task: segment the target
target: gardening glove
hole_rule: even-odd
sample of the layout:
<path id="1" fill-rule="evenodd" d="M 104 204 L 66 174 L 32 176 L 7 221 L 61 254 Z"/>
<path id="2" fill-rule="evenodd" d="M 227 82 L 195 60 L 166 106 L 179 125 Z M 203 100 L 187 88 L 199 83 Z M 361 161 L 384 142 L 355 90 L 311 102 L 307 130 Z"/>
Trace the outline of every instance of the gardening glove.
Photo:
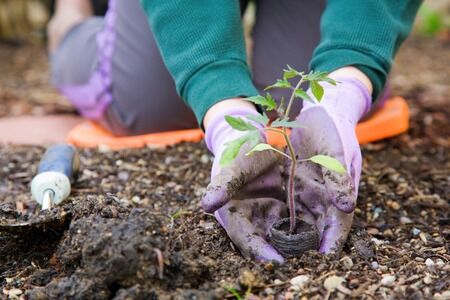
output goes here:
<path id="1" fill-rule="evenodd" d="M 244 256 L 253 258 L 262 261 L 272 261 L 283 262 L 283 258 L 265 239 L 272 225 L 287 214 L 287 209 L 283 200 L 282 181 L 278 160 L 275 154 L 269 151 L 258 152 L 250 156 L 244 155 L 252 149 L 246 144 L 242 147 L 235 160 L 229 165 L 222 168 L 219 164 L 227 143 L 243 136 L 245 132 L 235 130 L 225 121 L 224 116 L 229 115 L 245 119 L 249 115 L 256 115 L 257 113 L 254 109 L 244 108 L 234 108 L 223 112 L 211 121 L 205 133 L 206 145 L 215 156 L 211 174 L 211 182 L 202 201 L 203 208 L 208 212 L 215 212 L 215 217 Z M 265 137 L 261 130 L 260 142 L 265 142 Z"/>
<path id="2" fill-rule="evenodd" d="M 304 106 L 296 121 L 305 128 L 293 128 L 291 135 L 292 143 L 299 160 L 320 154 L 327 155 L 339 160 L 346 167 L 346 173 L 340 174 L 312 162 L 299 162 L 296 170 L 295 195 L 299 216 L 306 221 L 316 225 L 320 233 L 321 241 L 320 251 L 325 253 L 340 250 L 346 240 L 352 224 L 353 212 L 355 208 L 362 165 L 361 151 L 355 132 L 355 127 L 364 114 L 368 112 L 371 106 L 371 96 L 367 88 L 358 80 L 350 78 L 333 78 L 338 82 L 336 86 L 328 83 L 322 84 L 324 88 L 324 95 L 321 102 L 312 103 L 304 101 Z"/>

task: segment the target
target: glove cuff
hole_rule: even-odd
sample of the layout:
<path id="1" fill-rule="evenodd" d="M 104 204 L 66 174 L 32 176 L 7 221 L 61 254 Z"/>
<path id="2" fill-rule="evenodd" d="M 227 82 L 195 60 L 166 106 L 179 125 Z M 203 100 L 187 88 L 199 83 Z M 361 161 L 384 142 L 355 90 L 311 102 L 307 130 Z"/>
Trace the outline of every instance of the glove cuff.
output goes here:
<path id="1" fill-rule="evenodd" d="M 351 77 L 333 77 L 333 79 L 337 81 L 337 85 L 335 86 L 329 83 L 321 83 L 325 90 L 323 99 L 320 103 L 316 101 L 316 103 L 304 102 L 304 110 L 316 105 L 321 105 L 331 114 L 339 115 L 339 116 L 348 120 L 355 125 L 366 113 L 370 111 L 372 103 L 370 93 L 366 86 L 359 80 Z M 315 99 L 310 91 L 309 94 Z"/>

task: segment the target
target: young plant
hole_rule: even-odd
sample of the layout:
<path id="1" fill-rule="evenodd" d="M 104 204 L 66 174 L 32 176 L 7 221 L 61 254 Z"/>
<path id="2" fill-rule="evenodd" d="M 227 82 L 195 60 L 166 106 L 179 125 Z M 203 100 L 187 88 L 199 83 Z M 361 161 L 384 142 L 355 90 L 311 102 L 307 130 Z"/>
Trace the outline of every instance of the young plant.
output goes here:
<path id="1" fill-rule="evenodd" d="M 254 152 L 267 150 L 276 152 L 291 160 L 287 189 L 287 194 L 290 216 L 289 220 L 290 234 L 294 234 L 296 227 L 295 205 L 294 192 L 294 180 L 297 164 L 309 161 L 315 163 L 339 173 L 344 173 L 346 170 L 338 160 L 332 157 L 325 155 L 315 155 L 306 159 L 298 159 L 295 152 L 287 129 L 298 128 L 302 127 L 297 121 L 288 119 L 294 101 L 301 99 L 315 103 L 311 96 L 301 87 L 305 83 L 309 84 L 312 95 L 320 102 L 322 99 L 325 91 L 319 82 L 327 82 L 333 85 L 338 83 L 329 77 L 326 72 L 311 72 L 306 74 L 287 66 L 287 70 L 283 70 L 283 79 L 277 80 L 275 84 L 268 86 L 265 90 L 276 88 L 292 90 L 292 93 L 285 107 L 283 98 L 278 106 L 274 98 L 267 92 L 265 96 L 259 95 L 245 99 L 263 107 L 266 111 L 271 111 L 275 110 L 278 114 L 278 118 L 271 123 L 265 112 L 256 116 L 247 116 L 248 120 L 261 124 L 263 128 L 259 129 L 249 122 L 241 118 L 230 116 L 225 116 L 226 120 L 233 129 L 246 132 L 243 136 L 229 143 L 221 158 L 221 165 L 225 166 L 232 162 L 236 157 L 244 144 L 248 143 L 251 149 L 246 155 L 252 155 Z M 266 143 L 259 143 L 260 139 L 260 130 L 274 132 L 281 135 L 286 143 L 287 151 L 281 151 Z M 297 78 L 297 82 L 294 86 L 290 82 Z"/>

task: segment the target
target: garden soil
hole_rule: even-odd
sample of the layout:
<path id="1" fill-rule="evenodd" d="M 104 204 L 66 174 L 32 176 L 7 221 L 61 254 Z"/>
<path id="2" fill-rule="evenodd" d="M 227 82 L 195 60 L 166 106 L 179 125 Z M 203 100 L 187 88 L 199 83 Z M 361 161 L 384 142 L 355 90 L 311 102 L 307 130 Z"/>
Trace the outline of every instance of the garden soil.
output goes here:
<path id="1" fill-rule="evenodd" d="M 291 258 L 283 265 L 253 262 L 242 257 L 212 215 L 203 212 L 198 204 L 209 180 L 211 158 L 203 144 L 183 144 L 165 149 L 151 149 L 112 151 L 105 149 L 81 150 L 81 171 L 73 187 L 72 195 L 63 205 L 41 213 L 30 197 L 29 185 L 45 148 L 0 145 L 0 298 L 23 299 L 235 299 L 240 297 L 250 299 L 450 299 L 450 217 L 449 213 L 450 177 L 449 145 L 450 129 L 449 67 L 450 45 L 437 40 L 414 38 L 403 48 L 397 61 L 391 81 L 395 94 L 400 94 L 408 100 L 411 110 L 411 129 L 406 133 L 392 139 L 363 146 L 363 170 L 354 224 L 349 239 L 341 253 L 327 256 L 311 251 L 299 258 Z M 14 50 L 8 46 L 0 46 L 0 116 L 28 114 L 73 113 L 69 105 L 48 86 L 48 74 L 44 50 L 33 45 Z M 19 223 L 23 225 L 19 227 L 4 226 Z"/>

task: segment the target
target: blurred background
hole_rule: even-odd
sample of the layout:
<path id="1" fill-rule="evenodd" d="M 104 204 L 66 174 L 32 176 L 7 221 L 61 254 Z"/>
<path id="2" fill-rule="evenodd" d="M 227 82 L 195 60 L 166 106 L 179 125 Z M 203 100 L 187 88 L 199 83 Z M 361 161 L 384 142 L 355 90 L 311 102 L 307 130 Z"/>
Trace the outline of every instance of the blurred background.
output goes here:
<path id="1" fill-rule="evenodd" d="M 0 0 L 0 116 L 35 115 L 75 113 L 67 101 L 60 96 L 49 84 L 49 73 L 45 46 L 46 40 L 46 25 L 53 11 L 54 1 L 50 0 Z M 394 74 L 391 81 L 396 94 L 401 94 L 406 97 L 411 96 L 417 99 L 417 92 L 426 92 L 426 97 L 432 98 L 439 103 L 443 101 L 448 103 L 449 87 L 450 35 L 450 0 L 426 0 L 421 8 L 416 21 L 413 33 L 401 50 L 394 68 Z M 251 43 L 250 34 L 255 8 L 251 5 L 245 16 L 245 28 L 249 43 Z M 103 15 L 107 8 L 107 0 L 92 0 L 96 15 Z"/>

